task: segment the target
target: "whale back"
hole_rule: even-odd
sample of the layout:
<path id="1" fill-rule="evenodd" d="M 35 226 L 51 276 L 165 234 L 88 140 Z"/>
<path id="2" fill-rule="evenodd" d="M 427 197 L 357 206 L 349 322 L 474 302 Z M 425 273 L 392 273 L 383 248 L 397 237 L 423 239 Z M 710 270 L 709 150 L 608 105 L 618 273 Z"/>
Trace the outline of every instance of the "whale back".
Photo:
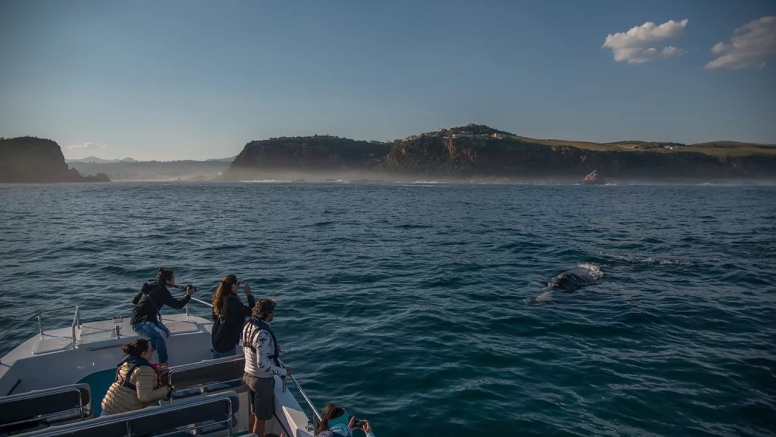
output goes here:
<path id="1" fill-rule="evenodd" d="M 595 278 L 583 269 L 574 269 L 562 273 L 555 277 L 548 283 L 548 287 L 562 290 L 566 292 L 573 292 L 582 287 L 596 283 Z"/>

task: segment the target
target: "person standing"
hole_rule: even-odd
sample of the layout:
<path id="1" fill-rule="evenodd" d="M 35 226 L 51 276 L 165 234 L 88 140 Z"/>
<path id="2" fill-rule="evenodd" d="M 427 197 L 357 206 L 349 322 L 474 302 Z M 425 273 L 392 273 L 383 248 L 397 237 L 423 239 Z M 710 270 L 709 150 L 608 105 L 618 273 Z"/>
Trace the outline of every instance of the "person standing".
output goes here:
<path id="1" fill-rule="evenodd" d="M 166 305 L 174 309 L 182 309 L 187 305 L 196 289 L 192 284 L 185 287 L 186 295 L 180 299 L 174 298 L 167 287 L 175 285 L 175 277 L 172 270 L 160 268 L 156 279 L 145 283 L 140 291 L 132 301 L 135 306 L 132 313 L 130 324 L 133 331 L 139 335 L 148 339 L 158 354 L 160 368 L 168 367 L 168 357 L 165 339 L 171 335 L 169 329 L 161 323 L 158 315 L 162 307 Z"/>
<path id="2" fill-rule="evenodd" d="M 240 283 L 235 275 L 229 275 L 225 276 L 218 286 L 212 298 L 213 311 L 212 318 L 214 322 L 211 332 L 211 344 L 214 358 L 234 356 L 236 352 L 246 318 L 251 316 L 251 311 L 256 303 L 248 283 L 244 283 L 244 291 L 248 301 L 247 306 L 242 303 L 237 293 Z"/>
<path id="3" fill-rule="evenodd" d="M 243 380 L 250 390 L 252 397 L 251 406 L 252 410 L 248 429 L 259 437 L 264 437 L 265 425 L 266 420 L 272 419 L 274 414 L 274 398 L 275 376 L 285 377 L 292 374 L 292 369 L 288 367 L 282 367 L 280 363 L 280 349 L 270 324 L 272 322 L 277 304 L 276 300 L 269 298 L 261 298 L 252 311 L 252 316 L 246 324 L 242 332 L 242 340 L 245 356 L 245 372 Z"/>

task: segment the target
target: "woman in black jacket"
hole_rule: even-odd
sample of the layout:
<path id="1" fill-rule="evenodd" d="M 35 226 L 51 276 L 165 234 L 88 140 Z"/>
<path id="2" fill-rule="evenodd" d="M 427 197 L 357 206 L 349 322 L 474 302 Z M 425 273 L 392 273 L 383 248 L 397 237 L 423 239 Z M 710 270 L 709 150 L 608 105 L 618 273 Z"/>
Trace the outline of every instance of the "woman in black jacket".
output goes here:
<path id="1" fill-rule="evenodd" d="M 248 302 L 247 306 L 242 303 L 237 293 L 240 284 L 235 275 L 228 275 L 223 278 L 214 294 L 212 299 L 213 311 L 212 317 L 214 322 L 211 336 L 212 350 L 215 358 L 234 356 L 240 339 L 245 319 L 251 315 L 251 310 L 255 305 L 255 300 L 247 283 L 244 284 L 244 289 Z"/>

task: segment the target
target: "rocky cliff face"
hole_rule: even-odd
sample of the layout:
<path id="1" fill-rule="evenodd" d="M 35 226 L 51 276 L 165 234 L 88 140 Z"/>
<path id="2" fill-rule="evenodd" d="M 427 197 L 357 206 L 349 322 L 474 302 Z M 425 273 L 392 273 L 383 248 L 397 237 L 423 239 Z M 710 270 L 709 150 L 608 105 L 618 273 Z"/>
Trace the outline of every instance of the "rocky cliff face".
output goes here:
<path id="1" fill-rule="evenodd" d="M 600 145 L 602 150 L 593 150 L 566 145 L 552 145 L 562 142 L 554 140 L 533 140 L 516 136 L 481 125 L 470 125 L 417 135 L 390 143 L 365 142 L 326 136 L 283 138 L 248 143 L 226 173 L 226 179 L 269 178 L 289 171 L 303 177 L 307 175 L 326 174 L 333 178 L 365 178 L 394 179 L 406 177 L 431 176 L 438 178 L 487 178 L 491 180 L 538 179 L 559 179 L 578 182 L 595 170 L 601 178 L 612 179 L 684 180 L 744 178 L 749 179 L 776 178 L 776 155 L 758 154 L 736 157 L 720 156 L 662 148 L 623 150 L 605 150 L 607 145 Z"/>
<path id="2" fill-rule="evenodd" d="M 594 170 L 608 178 L 631 179 L 645 178 L 650 179 L 776 178 L 776 157 L 766 156 L 716 157 L 700 153 L 685 152 L 635 151 L 596 151 L 567 146 L 550 146 L 509 139 L 502 140 L 469 138 L 439 138 L 435 137 L 398 141 L 384 160 L 383 167 L 393 172 L 431 174 L 446 176 L 526 177 L 530 178 L 555 177 L 579 180 Z"/>
<path id="3" fill-rule="evenodd" d="M 601 185 L 605 184 L 605 180 L 598 174 L 597 170 L 594 170 L 594 171 L 587 175 L 581 182 L 581 184 L 588 185 Z"/>
<path id="4" fill-rule="evenodd" d="M 353 140 L 329 136 L 279 138 L 249 142 L 224 174 L 225 179 L 237 179 L 259 177 L 265 178 L 277 173 L 322 174 L 334 175 L 373 169 L 377 166 L 382 158 L 390 149 L 390 144 Z"/>
<path id="5" fill-rule="evenodd" d="M 70 169 L 66 163 L 60 147 L 57 143 L 51 140 L 29 137 L 22 137 L 0 140 L 0 182 L 7 183 L 17 183 L 81 182 L 110 181 L 103 173 L 94 176 L 84 177 L 75 169 Z"/>

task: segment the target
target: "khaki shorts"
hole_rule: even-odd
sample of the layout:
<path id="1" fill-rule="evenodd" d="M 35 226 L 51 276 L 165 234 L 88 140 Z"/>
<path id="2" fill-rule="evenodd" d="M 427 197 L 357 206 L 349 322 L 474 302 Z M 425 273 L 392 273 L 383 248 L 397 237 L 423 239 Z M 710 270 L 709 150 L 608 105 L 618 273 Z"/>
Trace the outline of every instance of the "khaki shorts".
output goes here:
<path id="1" fill-rule="evenodd" d="M 275 377 L 260 378 L 245 372 L 243 380 L 250 390 L 251 398 L 251 412 L 255 415 L 257 420 L 269 420 L 273 418 L 274 414 L 274 397 Z"/>

